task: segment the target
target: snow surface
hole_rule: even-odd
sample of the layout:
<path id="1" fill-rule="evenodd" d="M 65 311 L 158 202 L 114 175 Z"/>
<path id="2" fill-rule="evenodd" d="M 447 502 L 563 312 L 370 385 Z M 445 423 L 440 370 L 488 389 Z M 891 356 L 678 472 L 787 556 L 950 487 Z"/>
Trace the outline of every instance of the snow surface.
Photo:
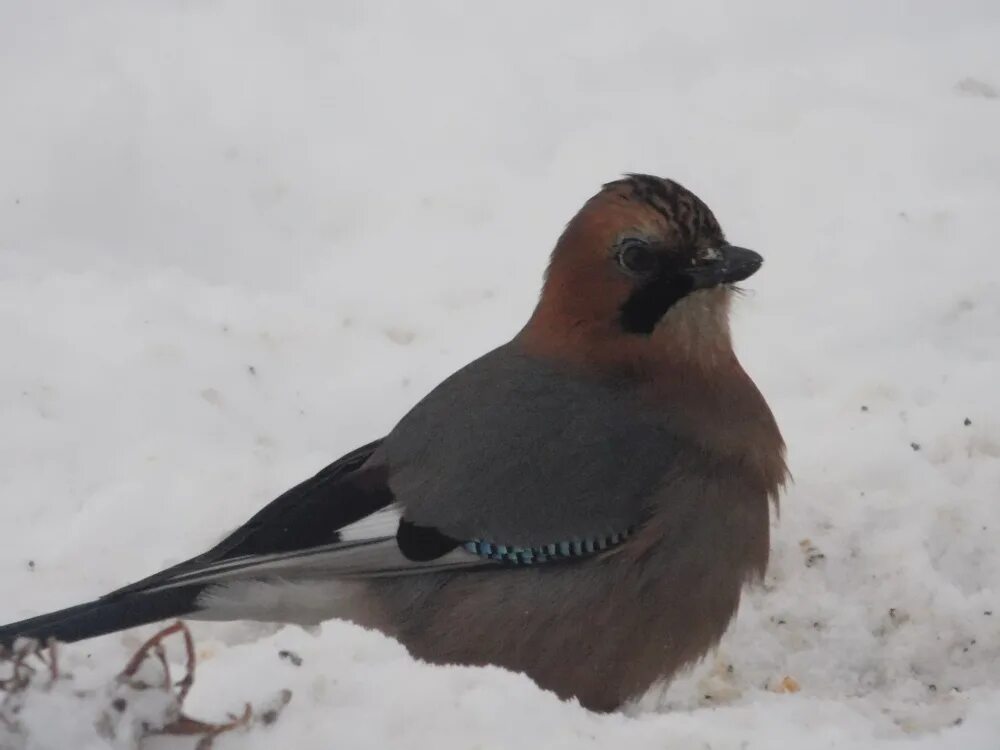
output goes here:
<path id="1" fill-rule="evenodd" d="M 733 241 L 762 251 L 767 263 L 735 311 L 739 355 L 773 406 L 787 439 L 795 482 L 783 500 L 766 587 L 749 595 L 718 652 L 665 690 L 654 690 L 624 714 L 595 716 L 503 670 L 427 667 L 387 638 L 333 621 L 315 633 L 243 623 L 194 626 L 202 659 L 188 712 L 213 721 L 289 687 L 293 700 L 275 725 L 217 738 L 215 748 L 607 748 L 997 748 L 1000 744 L 1000 286 L 995 217 L 1000 191 L 1000 3 L 981 2 L 493 2 L 0 2 L 0 395 L 0 622 L 85 600 L 202 550 L 273 496 L 347 450 L 384 433 L 410 405 L 452 370 L 512 335 L 532 308 L 547 252 L 564 222 L 601 183 L 626 170 L 674 176 L 707 199 Z M 32 748 L 106 747 L 93 730 L 94 705 L 63 691 L 36 692 L 25 718 Z M 102 685 L 154 627 L 66 647 L 62 658 L 79 685 Z M 303 657 L 299 667 L 277 655 L 284 648 Z M 802 690 L 779 692 L 788 675 Z M 156 747 L 191 747 L 179 738 Z"/>

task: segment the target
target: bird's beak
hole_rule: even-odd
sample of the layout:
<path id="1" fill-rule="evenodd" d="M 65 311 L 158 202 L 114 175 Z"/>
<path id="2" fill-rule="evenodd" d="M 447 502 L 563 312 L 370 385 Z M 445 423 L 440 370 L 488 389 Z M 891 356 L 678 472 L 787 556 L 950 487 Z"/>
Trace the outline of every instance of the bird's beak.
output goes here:
<path id="1" fill-rule="evenodd" d="M 748 278 L 758 270 L 763 262 L 762 256 L 751 250 L 730 245 L 724 245 L 701 252 L 696 259 L 694 265 L 683 272 L 692 280 L 695 289 L 705 289 L 728 283 L 734 283 Z"/>

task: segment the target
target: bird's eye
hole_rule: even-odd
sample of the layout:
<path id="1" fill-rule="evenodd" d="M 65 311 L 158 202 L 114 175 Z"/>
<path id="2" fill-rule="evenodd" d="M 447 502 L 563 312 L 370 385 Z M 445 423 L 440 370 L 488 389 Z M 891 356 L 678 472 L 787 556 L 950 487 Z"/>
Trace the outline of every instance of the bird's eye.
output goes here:
<path id="1" fill-rule="evenodd" d="M 633 275 L 646 275 L 655 270 L 657 263 L 655 253 L 646 243 L 638 240 L 628 240 L 617 253 L 617 261 L 622 268 Z"/>

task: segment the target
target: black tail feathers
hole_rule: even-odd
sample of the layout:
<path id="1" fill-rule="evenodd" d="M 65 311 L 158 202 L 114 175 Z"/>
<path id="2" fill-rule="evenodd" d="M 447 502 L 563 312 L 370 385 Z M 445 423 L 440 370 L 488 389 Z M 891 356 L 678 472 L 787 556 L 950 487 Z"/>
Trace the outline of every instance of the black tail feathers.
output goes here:
<path id="1" fill-rule="evenodd" d="M 196 600 L 204 586 L 188 586 L 149 592 L 138 592 L 110 596 L 18 622 L 0 626 L 0 646 L 10 647 L 17 638 L 28 637 L 44 641 L 52 638 L 64 642 L 73 642 L 161 620 L 187 615 L 197 611 Z"/>

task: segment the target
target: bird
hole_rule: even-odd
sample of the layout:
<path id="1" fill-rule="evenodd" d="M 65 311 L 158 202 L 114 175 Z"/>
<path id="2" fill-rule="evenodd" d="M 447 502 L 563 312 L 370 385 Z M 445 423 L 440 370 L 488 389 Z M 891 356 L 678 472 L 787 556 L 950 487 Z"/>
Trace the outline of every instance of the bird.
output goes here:
<path id="1" fill-rule="evenodd" d="M 771 515 L 788 477 L 783 438 L 769 406 L 734 354 L 729 322 L 732 297 L 764 261 L 758 253 L 729 243 L 709 206 L 678 182 L 646 174 L 627 174 L 602 186 L 568 222 L 551 252 L 537 306 L 516 336 L 447 377 L 409 411 L 387 435 L 352 451 L 277 498 L 207 552 L 86 603 L 0 627 L 0 645 L 25 637 L 71 642 L 169 618 L 264 621 L 310 625 L 337 618 L 381 631 L 401 642 L 418 659 L 440 664 L 495 665 L 526 674 L 541 687 L 596 712 L 613 712 L 709 653 L 729 627 L 745 587 L 761 581 L 768 563 Z"/>

